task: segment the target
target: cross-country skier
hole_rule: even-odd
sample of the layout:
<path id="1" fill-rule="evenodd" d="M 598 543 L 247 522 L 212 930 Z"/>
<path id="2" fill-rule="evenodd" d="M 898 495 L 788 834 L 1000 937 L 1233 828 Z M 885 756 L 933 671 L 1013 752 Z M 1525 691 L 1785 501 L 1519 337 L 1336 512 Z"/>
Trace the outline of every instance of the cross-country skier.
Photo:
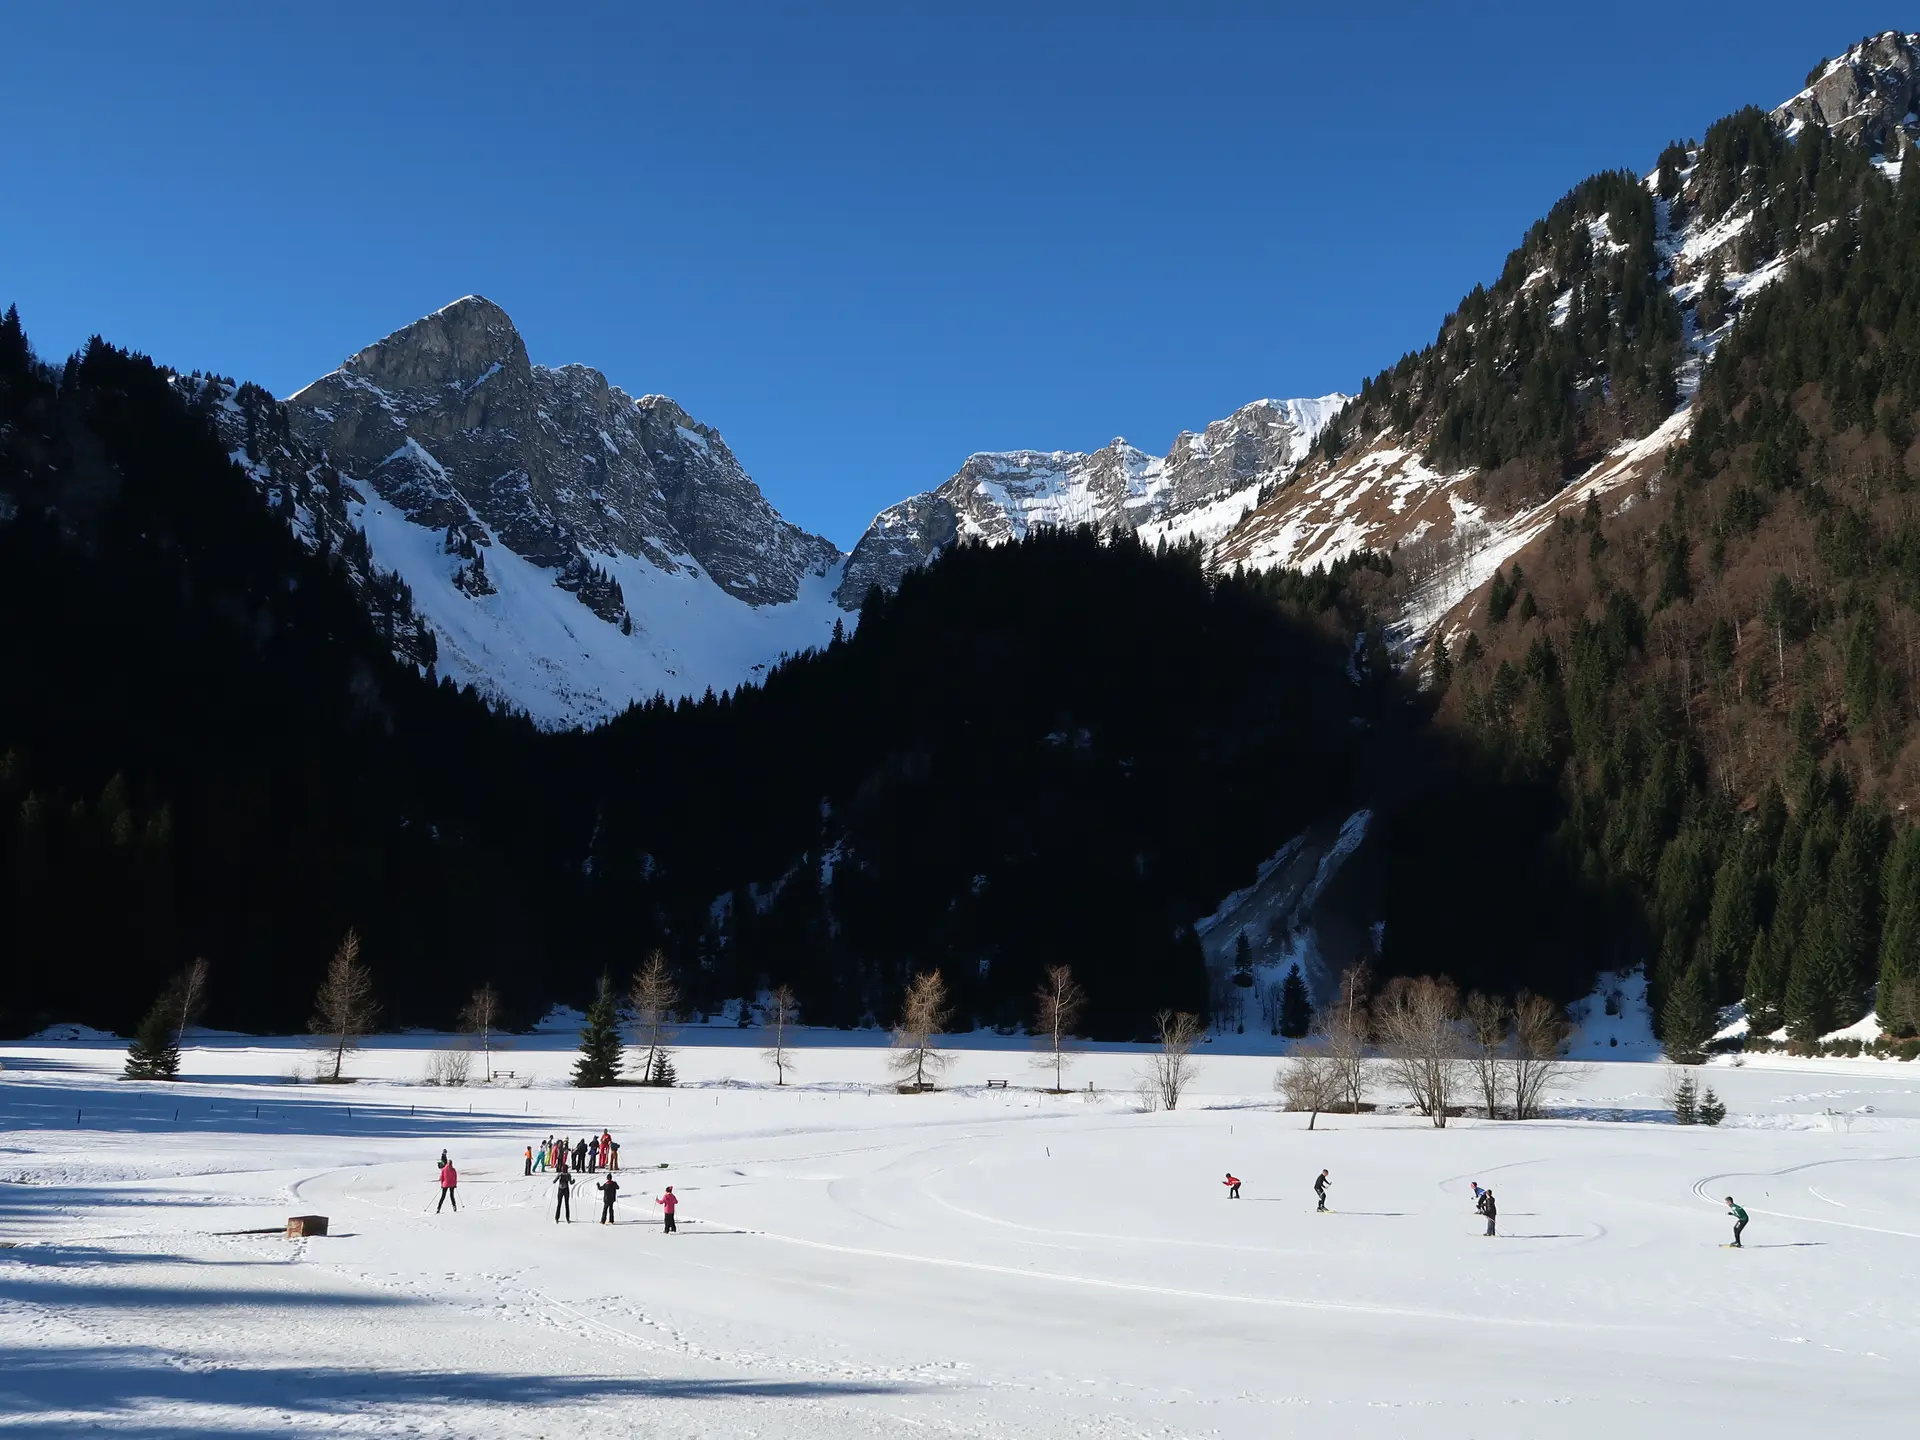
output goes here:
<path id="1" fill-rule="evenodd" d="M 1480 1209 L 1481 1200 L 1486 1191 L 1480 1186 L 1476 1180 L 1470 1182 L 1472 1192 L 1476 1211 Z"/>
<path id="2" fill-rule="evenodd" d="M 619 1153 L 620 1147 L 618 1141 L 610 1141 L 610 1156 L 609 1169 L 615 1172 L 619 1171 Z"/>
<path id="3" fill-rule="evenodd" d="M 604 1169 L 609 1168 L 610 1155 L 612 1142 L 610 1132 L 604 1130 L 599 1140 L 599 1168 Z"/>
<path id="4" fill-rule="evenodd" d="M 529 1145 L 525 1148 L 524 1163 L 524 1176 L 530 1176 L 533 1172 L 533 1147 Z"/>
<path id="5" fill-rule="evenodd" d="M 458 1208 L 455 1192 L 457 1187 L 458 1179 L 456 1168 L 446 1159 L 444 1150 L 439 1175 L 441 1190 L 440 1199 L 436 1206 L 436 1213 L 440 1213 L 442 1206 L 451 1202 L 456 1213 Z"/>
<path id="6" fill-rule="evenodd" d="M 447 1150 L 443 1147 L 443 1149 L 437 1163 L 437 1168 L 444 1168 L 449 1162 L 449 1158 Z"/>
<path id="7" fill-rule="evenodd" d="M 1240 1196 L 1241 1181 L 1230 1172 L 1227 1172 L 1223 1184 L 1228 1188 L 1228 1198 L 1237 1200 Z"/>
<path id="8" fill-rule="evenodd" d="M 532 1167 L 533 1171 L 543 1172 L 547 1169 L 548 1157 L 551 1147 L 551 1137 L 541 1147 L 535 1147 L 535 1153 Z"/>
<path id="9" fill-rule="evenodd" d="M 570 1172 L 563 1167 L 555 1175 L 556 1197 L 555 1223 L 559 1222 L 564 1211 L 567 1222 L 571 1224 L 570 1193 L 574 1181 Z"/>
<path id="10" fill-rule="evenodd" d="M 658 1198 L 655 1203 L 664 1209 L 664 1233 L 677 1234 L 676 1215 L 678 1201 L 672 1186 L 668 1185 L 663 1196 Z"/>
<path id="11" fill-rule="evenodd" d="M 1490 1189 L 1483 1191 L 1479 1205 L 1480 1212 L 1486 1217 L 1487 1222 L 1486 1237 L 1493 1237 L 1496 1233 L 1497 1203 L 1493 1192 Z"/>
<path id="12" fill-rule="evenodd" d="M 1748 1215 L 1744 1208 L 1737 1204 L 1732 1197 L 1728 1195 L 1726 1202 L 1729 1208 L 1728 1213 L 1735 1221 L 1731 1248 L 1743 1248 L 1741 1235 L 1748 1222 Z"/>
<path id="13" fill-rule="evenodd" d="M 1323 1168 L 1313 1185 L 1317 1198 L 1317 1211 L 1326 1212 L 1326 1193 L 1330 1183 L 1328 1170 Z"/>
<path id="14" fill-rule="evenodd" d="M 610 1175 L 607 1179 L 596 1184 L 596 1188 L 601 1191 L 603 1198 L 603 1212 L 600 1218 L 600 1223 L 615 1224 L 614 1209 L 619 1187 L 619 1182 Z"/>

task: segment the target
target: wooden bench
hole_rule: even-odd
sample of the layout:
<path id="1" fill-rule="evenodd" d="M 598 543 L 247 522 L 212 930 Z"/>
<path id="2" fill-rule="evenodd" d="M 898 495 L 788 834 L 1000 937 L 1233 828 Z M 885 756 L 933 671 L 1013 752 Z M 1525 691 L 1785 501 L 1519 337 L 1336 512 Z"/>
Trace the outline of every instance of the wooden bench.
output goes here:
<path id="1" fill-rule="evenodd" d="M 991 1089 L 1004 1089 L 1008 1088 L 1009 1082 L 1006 1078 L 989 1078 L 986 1082 L 986 1088 Z"/>

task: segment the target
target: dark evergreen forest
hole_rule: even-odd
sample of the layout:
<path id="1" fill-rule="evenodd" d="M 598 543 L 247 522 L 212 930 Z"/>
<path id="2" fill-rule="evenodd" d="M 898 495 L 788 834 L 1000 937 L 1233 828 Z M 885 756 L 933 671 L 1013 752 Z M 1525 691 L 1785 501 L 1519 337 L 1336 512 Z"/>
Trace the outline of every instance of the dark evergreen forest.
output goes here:
<path id="1" fill-rule="evenodd" d="M 1749 300 L 1702 379 L 1693 431 L 1630 510 L 1569 515 L 1496 581 L 1467 646 L 1435 667 L 1450 692 L 1442 714 L 1508 752 L 1513 773 L 1555 779 L 1569 803 L 1558 843 L 1597 887 L 1635 898 L 1646 916 L 1654 995 L 1669 1048 L 1691 1054 L 1711 1036 L 1716 1006 L 1746 999 L 1756 1035 L 1782 1026 L 1801 1050 L 1877 1006 L 1883 1025 L 1901 1035 L 1920 1030 L 1920 832 L 1908 819 L 1920 795 L 1920 512 L 1920 449 L 1920 187 L 1889 182 L 1865 151 L 1810 127 L 1792 141 L 1761 111 L 1744 111 L 1663 156 L 1658 186 L 1673 208 L 1717 219 L 1743 198 L 1755 215 L 1738 240 L 1742 269 L 1784 254 L 1797 258 L 1778 281 Z M 1732 313 L 1717 265 L 1700 288 L 1700 324 L 1719 325 Z"/>
<path id="2" fill-rule="evenodd" d="M 1092 1034 L 1138 1036 L 1161 1006 L 1205 1010 L 1208 992 L 1192 924 L 1299 830 L 1373 808 L 1363 904 L 1386 923 L 1383 972 L 1447 970 L 1469 986 L 1580 994 L 1597 964 L 1630 953 L 1640 925 L 1546 846 L 1564 807 L 1552 780 L 1513 774 L 1430 723 L 1432 705 L 1390 670 L 1358 582 L 1392 570 L 1385 556 L 1310 575 L 1206 576 L 1192 551 L 1153 554 L 1129 539 L 1056 532 L 995 549 L 961 547 L 865 608 L 855 633 L 731 696 L 641 706 L 593 732 L 547 735 L 396 659 L 334 555 L 306 553 L 232 464 L 177 376 L 98 340 L 59 370 L 40 364 L 11 312 L 0 339 L 0 873 L 5 900 L 0 1024 L 16 1033 L 59 1018 L 129 1030 L 170 975 L 195 955 L 214 966 L 209 1024 L 261 1030 L 303 1027 L 324 961 L 349 925 L 360 930 L 389 1024 L 447 1025 L 474 985 L 491 980 L 521 1022 L 555 1001 L 585 1004 L 603 972 L 621 985 L 653 948 L 665 950 L 691 1008 L 791 983 L 811 1023 L 885 1021 L 912 971 L 938 964 L 970 1022 L 1022 1024 L 1044 966 L 1067 961 L 1088 987 Z"/>

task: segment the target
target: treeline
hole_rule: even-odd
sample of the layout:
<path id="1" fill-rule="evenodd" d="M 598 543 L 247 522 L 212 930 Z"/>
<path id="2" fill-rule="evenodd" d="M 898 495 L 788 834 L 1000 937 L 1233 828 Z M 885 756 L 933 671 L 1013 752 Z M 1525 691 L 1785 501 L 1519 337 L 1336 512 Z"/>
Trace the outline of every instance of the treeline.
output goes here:
<path id="1" fill-rule="evenodd" d="M 1920 839 L 1906 818 L 1920 788 L 1915 647 L 1920 631 L 1920 517 L 1916 517 L 1914 423 L 1920 412 L 1920 188 L 1889 184 L 1863 155 L 1811 128 L 1790 142 L 1763 116 L 1748 112 L 1709 131 L 1682 190 L 1680 161 L 1663 162 L 1662 185 L 1711 216 L 1731 205 L 1723 176 L 1742 167 L 1764 178 L 1754 255 L 1800 244 L 1795 264 L 1751 301 L 1703 376 L 1691 437 L 1671 453 L 1656 487 L 1623 514 L 1566 516 L 1496 586 L 1480 629 L 1435 667 L 1449 712 L 1511 754 L 1516 771 L 1556 778 L 1569 802 L 1558 844 L 1594 883 L 1634 897 L 1645 920 L 1653 991 L 1670 1049 L 1696 1053 L 1711 1035 L 1716 1007 L 1744 999 L 1755 1036 L 1782 1027 L 1799 1050 L 1866 1014 L 1873 985 L 1882 1023 L 1899 1034 L 1920 1029 Z"/>
<path id="2" fill-rule="evenodd" d="M 1291 837 L 1370 809 L 1368 837 L 1323 905 L 1339 909 L 1344 961 L 1372 957 L 1384 972 L 1444 968 L 1471 987 L 1579 995 L 1610 944 L 1578 877 L 1541 848 L 1561 806 L 1551 784 L 1512 776 L 1427 723 L 1428 709 L 1389 665 L 1373 606 L 1396 578 L 1387 557 L 1361 557 L 1313 575 L 1208 576 L 1190 549 L 1153 553 L 1130 538 L 1051 532 L 1003 548 L 961 547 L 866 606 L 857 631 L 732 695 L 643 705 L 594 732 L 546 735 L 395 659 L 387 625 L 366 613 L 344 540 L 307 552 L 229 459 L 194 391 L 157 365 L 97 341 L 59 371 L 39 364 L 11 315 L 0 338 L 0 651 L 0 882 L 8 895 L 0 1024 L 15 1033 L 61 1019 L 132 1030 L 175 974 L 202 956 L 211 964 L 207 1022 L 240 1029 L 301 1029 L 340 935 L 356 930 L 386 1023 L 446 1026 L 479 987 L 493 986 L 506 1025 L 592 998 L 603 973 L 620 982 L 659 949 L 690 1015 L 789 986 L 807 1023 L 876 1024 L 898 1013 L 914 974 L 942 972 L 957 1024 L 1025 1025 L 1039 979 L 1062 963 L 1086 979 L 1086 1030 L 1113 1039 L 1151 1035 L 1159 1012 L 1205 1014 L 1210 986 L 1194 924 Z"/>

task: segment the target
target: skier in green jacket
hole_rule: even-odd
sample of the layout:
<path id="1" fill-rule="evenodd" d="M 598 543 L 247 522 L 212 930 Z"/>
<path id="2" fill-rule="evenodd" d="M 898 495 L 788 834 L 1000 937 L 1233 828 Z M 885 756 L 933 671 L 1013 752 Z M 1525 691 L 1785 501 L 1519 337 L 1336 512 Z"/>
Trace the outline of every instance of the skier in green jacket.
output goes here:
<path id="1" fill-rule="evenodd" d="M 1729 1208 L 1728 1213 L 1735 1221 L 1731 1248 L 1743 1248 L 1741 1235 L 1748 1222 L 1748 1213 L 1728 1195 L 1726 1202 Z"/>

